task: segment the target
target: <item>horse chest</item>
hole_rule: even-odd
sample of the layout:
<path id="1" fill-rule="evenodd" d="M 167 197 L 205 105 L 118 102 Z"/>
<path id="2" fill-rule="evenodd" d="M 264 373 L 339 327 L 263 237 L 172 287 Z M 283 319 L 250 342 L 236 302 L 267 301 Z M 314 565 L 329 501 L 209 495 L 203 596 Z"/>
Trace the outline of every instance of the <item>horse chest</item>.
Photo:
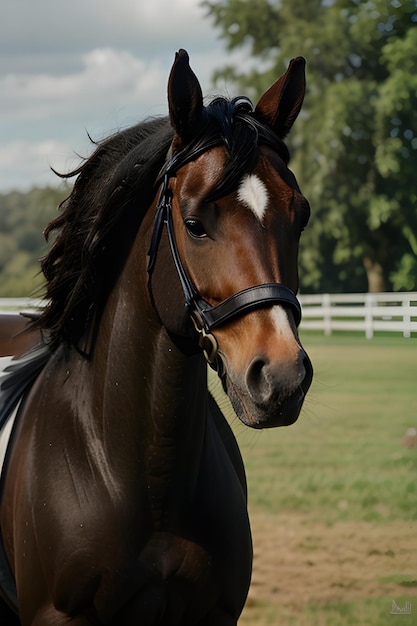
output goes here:
<path id="1" fill-rule="evenodd" d="M 76 476 L 71 473 L 74 462 L 63 454 L 57 454 L 48 446 L 49 460 L 54 467 L 47 501 L 36 493 L 38 505 L 33 515 L 38 528 L 48 528 L 49 532 L 38 536 L 39 550 L 44 560 L 42 567 L 55 582 L 56 596 L 55 602 L 65 613 L 75 613 L 86 600 L 86 588 L 90 595 L 89 601 L 104 621 L 126 605 L 134 616 L 143 616 L 144 607 L 155 594 L 155 616 L 163 607 L 164 615 L 170 615 L 170 624 L 176 624 L 176 612 L 198 616 L 221 597 L 236 597 L 238 606 L 244 602 L 249 584 L 251 568 L 251 541 L 244 494 L 231 461 L 215 429 L 204 438 L 197 470 L 185 461 L 177 474 L 172 474 L 172 463 L 154 467 L 152 476 L 138 474 L 120 500 L 107 483 L 103 485 L 103 474 L 88 474 L 88 464 Z M 60 513 L 60 527 L 55 526 L 59 502 L 65 503 L 65 516 Z M 154 616 L 149 618 L 150 625 L 159 623 Z"/>

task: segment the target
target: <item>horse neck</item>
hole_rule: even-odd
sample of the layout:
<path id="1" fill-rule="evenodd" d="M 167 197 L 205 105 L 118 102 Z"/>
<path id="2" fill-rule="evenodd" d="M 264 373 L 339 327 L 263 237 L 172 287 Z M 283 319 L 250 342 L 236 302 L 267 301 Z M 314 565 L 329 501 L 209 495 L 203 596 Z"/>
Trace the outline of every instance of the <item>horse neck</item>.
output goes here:
<path id="1" fill-rule="evenodd" d="M 205 441 L 207 412 L 207 370 L 204 358 L 199 354 L 188 358 L 177 348 L 162 325 L 151 303 L 147 289 L 145 244 L 138 239 L 103 312 L 92 361 L 89 367 L 89 385 L 94 388 L 91 406 L 100 406 L 100 410 L 91 414 L 90 419 L 96 420 L 97 436 L 105 438 L 104 447 L 112 446 L 112 458 L 116 458 L 119 469 L 121 463 L 131 468 L 138 458 L 143 460 L 142 472 L 146 474 L 147 485 L 157 484 L 161 499 L 167 497 L 166 490 L 176 484 L 188 484 L 188 491 L 192 491 L 195 486 Z"/>

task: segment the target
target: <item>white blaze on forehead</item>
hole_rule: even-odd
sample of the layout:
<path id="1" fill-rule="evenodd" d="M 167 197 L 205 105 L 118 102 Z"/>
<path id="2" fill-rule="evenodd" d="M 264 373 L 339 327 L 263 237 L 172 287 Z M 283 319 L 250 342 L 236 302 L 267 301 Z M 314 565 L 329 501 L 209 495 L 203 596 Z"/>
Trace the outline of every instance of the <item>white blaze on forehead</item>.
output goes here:
<path id="1" fill-rule="evenodd" d="M 278 334 L 288 338 L 293 338 L 294 334 L 290 325 L 287 313 L 283 307 L 279 305 L 276 305 L 271 308 L 270 313 L 275 327 Z"/>
<path id="2" fill-rule="evenodd" d="M 244 204 L 248 208 L 253 211 L 258 220 L 262 222 L 268 203 L 268 193 L 265 184 L 255 175 L 245 175 L 238 190 L 238 200 Z"/>

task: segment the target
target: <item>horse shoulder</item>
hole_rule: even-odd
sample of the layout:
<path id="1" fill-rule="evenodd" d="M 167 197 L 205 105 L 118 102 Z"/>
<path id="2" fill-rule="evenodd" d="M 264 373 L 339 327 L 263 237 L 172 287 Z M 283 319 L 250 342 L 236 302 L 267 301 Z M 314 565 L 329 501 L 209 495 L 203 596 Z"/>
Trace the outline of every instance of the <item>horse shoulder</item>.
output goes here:
<path id="1" fill-rule="evenodd" d="M 213 396 L 209 393 L 209 414 L 218 432 L 226 451 L 235 471 L 244 494 L 245 502 L 247 501 L 247 485 L 245 469 L 241 453 L 237 442 L 233 432 L 228 422 L 222 412 Z"/>

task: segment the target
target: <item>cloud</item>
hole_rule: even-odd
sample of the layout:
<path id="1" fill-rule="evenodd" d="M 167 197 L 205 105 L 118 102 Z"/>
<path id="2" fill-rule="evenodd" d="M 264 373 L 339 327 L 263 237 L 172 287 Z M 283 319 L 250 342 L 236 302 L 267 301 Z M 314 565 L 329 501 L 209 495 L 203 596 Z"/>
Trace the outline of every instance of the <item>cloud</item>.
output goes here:
<path id="1" fill-rule="evenodd" d="M 215 58 L 219 58 L 220 45 L 200 3 L 192 0 L 120 0 L 116 3 L 104 3 L 99 0 L 72 0 L 71 4 L 51 0 L 3 0 L 0 27 L 0 115 L 3 123 L 7 125 L 5 137 L 11 140 L 14 129 L 24 138 L 29 134 L 40 139 L 41 122 L 45 121 L 45 128 L 58 127 L 58 119 L 63 124 L 78 122 L 82 128 L 90 127 L 94 115 L 97 120 L 116 111 L 125 112 L 128 118 L 166 112 L 166 86 L 169 70 L 176 50 L 182 47 L 189 49 L 192 61 L 202 81 L 203 88 L 208 88 Z"/>
<path id="2" fill-rule="evenodd" d="M 14 188 L 27 189 L 32 186 L 55 185 L 60 181 L 50 169 L 51 165 L 56 171 L 67 172 L 78 165 L 81 158 L 90 155 L 92 147 L 87 132 L 97 141 L 117 129 L 136 123 L 148 115 L 165 115 L 167 111 L 167 81 L 171 63 L 163 63 L 158 57 L 146 60 L 135 57 L 130 51 L 120 51 L 110 48 L 96 48 L 82 55 L 78 70 L 61 74 L 47 73 L 11 73 L 0 77 L 0 114 L 5 131 L 0 147 L 0 193 Z M 204 67 L 202 75 L 208 85 L 212 66 L 200 51 L 191 62 L 197 74 L 201 75 L 200 66 Z"/>
<path id="3" fill-rule="evenodd" d="M 54 0 L 2 0 L 2 19 L 0 23 L 0 48 L 2 52 L 11 53 L 30 51 L 39 55 L 47 51 L 65 50 L 67 54 L 105 46 L 120 49 L 129 49 L 135 51 L 148 52 L 149 56 L 168 52 L 178 47 L 209 46 L 215 37 L 210 20 L 205 17 L 206 11 L 198 0 L 123 0 L 105 3 L 100 0 L 73 0 L 69 2 L 58 2 Z"/>
<path id="4" fill-rule="evenodd" d="M 51 169 L 52 166 L 56 171 L 65 173 L 75 168 L 80 162 L 80 157 L 73 152 L 71 146 L 66 142 L 51 140 L 46 140 L 38 143 L 33 143 L 25 141 L 14 141 L 4 144 L 0 144 L 0 189 L 7 191 L 17 187 L 24 190 L 28 190 L 33 186 L 57 185 L 59 179 Z"/>
<path id="5" fill-rule="evenodd" d="M 144 61 L 135 57 L 129 51 L 117 51 L 110 48 L 93 49 L 81 57 L 81 67 L 79 71 L 61 75 L 45 74 L 9 74 L 0 78 L 0 92 L 4 95 L 0 101 L 0 112 L 4 120 L 13 121 L 23 117 L 32 121 L 57 116 L 64 117 L 69 114 L 74 115 L 78 110 L 90 113 L 102 107 L 104 102 L 108 110 L 122 106 L 128 103 L 149 106 L 153 98 L 164 100 L 164 90 L 162 86 L 166 81 L 165 70 L 159 60 Z"/>
<path id="6" fill-rule="evenodd" d="M 65 3 L 52 0 L 2 0 L 2 18 L 0 22 L 0 117 L 2 128 L 0 143 L 0 190 L 54 180 L 48 169 L 49 163 L 66 172 L 66 158 L 71 159 L 72 149 L 85 157 L 91 151 L 86 132 L 98 140 L 118 129 L 133 124 L 147 116 L 167 113 L 167 82 L 175 51 L 182 47 L 190 52 L 191 65 L 199 78 L 205 95 L 216 95 L 210 82 L 214 69 L 231 62 L 244 62 L 239 54 L 227 55 L 199 0 L 122 0 L 116 3 L 99 0 L 74 0 Z M 68 155 L 62 161 L 59 153 Z"/>

